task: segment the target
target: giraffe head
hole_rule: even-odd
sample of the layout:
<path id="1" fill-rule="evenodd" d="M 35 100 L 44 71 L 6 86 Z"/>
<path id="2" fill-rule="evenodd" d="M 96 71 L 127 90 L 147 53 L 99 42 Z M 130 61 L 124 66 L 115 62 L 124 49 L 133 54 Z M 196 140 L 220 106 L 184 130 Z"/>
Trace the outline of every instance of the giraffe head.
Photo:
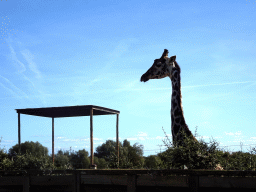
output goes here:
<path id="1" fill-rule="evenodd" d="M 155 59 L 153 64 L 147 71 L 147 72 L 142 75 L 140 81 L 145 82 L 149 80 L 150 79 L 160 79 L 169 76 L 171 79 L 172 74 L 172 70 L 175 66 L 175 64 L 176 56 L 172 56 L 171 58 L 168 58 L 168 50 L 166 49 L 164 49 L 164 51 L 160 59 Z"/>

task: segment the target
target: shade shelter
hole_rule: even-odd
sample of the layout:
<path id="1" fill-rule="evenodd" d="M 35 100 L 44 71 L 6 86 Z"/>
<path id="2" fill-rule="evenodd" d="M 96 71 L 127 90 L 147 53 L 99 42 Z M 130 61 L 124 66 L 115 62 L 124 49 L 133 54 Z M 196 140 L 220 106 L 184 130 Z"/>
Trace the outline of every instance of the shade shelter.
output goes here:
<path id="1" fill-rule="evenodd" d="M 38 108 L 16 109 L 16 110 L 18 114 L 18 134 L 19 152 L 21 149 L 21 136 L 20 132 L 21 128 L 20 119 L 20 114 L 32 115 L 36 116 L 47 117 L 52 118 L 52 160 L 54 164 L 54 118 L 74 117 L 81 116 L 90 116 L 90 144 L 91 162 L 90 160 L 91 167 L 94 163 L 93 144 L 93 116 L 96 115 L 115 115 L 116 113 L 116 151 L 118 159 L 118 164 L 119 162 L 119 117 L 120 111 L 115 110 L 103 107 L 92 105 L 81 105 L 77 106 L 72 106 L 58 107 Z"/>

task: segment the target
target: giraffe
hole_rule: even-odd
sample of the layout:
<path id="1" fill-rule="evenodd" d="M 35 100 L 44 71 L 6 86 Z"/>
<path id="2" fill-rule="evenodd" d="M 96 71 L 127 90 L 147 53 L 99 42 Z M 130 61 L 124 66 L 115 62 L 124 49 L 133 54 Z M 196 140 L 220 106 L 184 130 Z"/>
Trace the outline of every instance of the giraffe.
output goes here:
<path id="1" fill-rule="evenodd" d="M 167 49 L 164 49 L 164 51 L 160 59 L 155 59 L 153 65 L 149 68 L 147 72 L 142 75 L 140 81 L 142 82 L 146 82 L 150 79 L 160 79 L 169 76 L 171 80 L 172 84 L 171 110 L 171 124 L 172 138 L 174 146 L 178 146 L 183 145 L 184 136 L 191 136 L 192 134 L 193 139 L 197 141 L 189 129 L 185 121 L 185 119 L 183 113 L 182 102 L 181 87 L 180 68 L 177 62 L 176 61 L 176 56 L 171 56 L 173 57 L 168 58 L 168 53 L 169 53 Z M 185 134 L 180 134 L 183 132 Z"/>
<path id="2" fill-rule="evenodd" d="M 182 105 L 181 84 L 181 80 L 180 76 L 181 70 L 177 62 L 176 61 L 176 56 L 168 57 L 168 53 L 169 53 L 167 49 L 164 49 L 164 51 L 162 55 L 159 59 L 155 59 L 153 64 L 147 71 L 147 72 L 142 75 L 140 81 L 142 82 L 146 82 L 151 79 L 160 79 L 168 76 L 171 80 L 172 84 L 171 110 L 171 126 L 173 145 L 176 146 L 184 146 L 183 139 L 184 141 L 184 136 L 192 136 L 193 139 L 197 142 L 198 142 L 189 129 L 185 121 Z M 217 170 L 223 170 L 223 167 L 219 164 L 218 163 L 214 169 Z M 181 133 L 183 132 L 184 134 Z"/>

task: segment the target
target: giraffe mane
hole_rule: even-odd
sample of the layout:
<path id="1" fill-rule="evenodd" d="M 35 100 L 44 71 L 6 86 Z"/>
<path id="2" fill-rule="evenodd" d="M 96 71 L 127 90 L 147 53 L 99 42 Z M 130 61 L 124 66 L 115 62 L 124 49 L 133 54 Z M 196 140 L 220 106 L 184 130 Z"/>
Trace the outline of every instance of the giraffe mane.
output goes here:
<path id="1" fill-rule="evenodd" d="M 183 109 L 182 102 L 181 85 L 181 77 L 180 75 L 181 71 L 180 67 L 176 61 L 174 61 L 174 67 L 172 73 L 172 84 L 174 87 L 173 83 L 173 80 L 176 79 L 176 83 L 175 87 L 178 86 L 179 88 L 177 91 L 176 89 L 178 98 L 177 104 L 180 106 L 181 112 L 182 117 L 184 121 L 181 126 L 181 130 L 185 131 L 185 135 L 190 136 L 192 135 L 195 140 L 197 141 L 195 137 L 193 135 L 185 121 Z M 175 137 L 174 135 L 175 139 L 174 141 L 180 145 L 181 141 L 179 141 L 177 137 L 181 134 L 179 129 L 179 132 L 178 130 L 177 134 Z M 172 89 L 175 90 L 174 88 Z"/>

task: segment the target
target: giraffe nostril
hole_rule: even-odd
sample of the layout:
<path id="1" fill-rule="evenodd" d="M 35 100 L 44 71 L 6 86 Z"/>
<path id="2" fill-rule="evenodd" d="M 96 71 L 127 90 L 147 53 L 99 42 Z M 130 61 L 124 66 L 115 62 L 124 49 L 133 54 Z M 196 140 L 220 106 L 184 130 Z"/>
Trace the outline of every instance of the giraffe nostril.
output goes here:
<path id="1" fill-rule="evenodd" d="M 141 77 L 140 81 L 143 82 L 145 82 L 149 80 L 145 75 L 144 73 Z"/>

